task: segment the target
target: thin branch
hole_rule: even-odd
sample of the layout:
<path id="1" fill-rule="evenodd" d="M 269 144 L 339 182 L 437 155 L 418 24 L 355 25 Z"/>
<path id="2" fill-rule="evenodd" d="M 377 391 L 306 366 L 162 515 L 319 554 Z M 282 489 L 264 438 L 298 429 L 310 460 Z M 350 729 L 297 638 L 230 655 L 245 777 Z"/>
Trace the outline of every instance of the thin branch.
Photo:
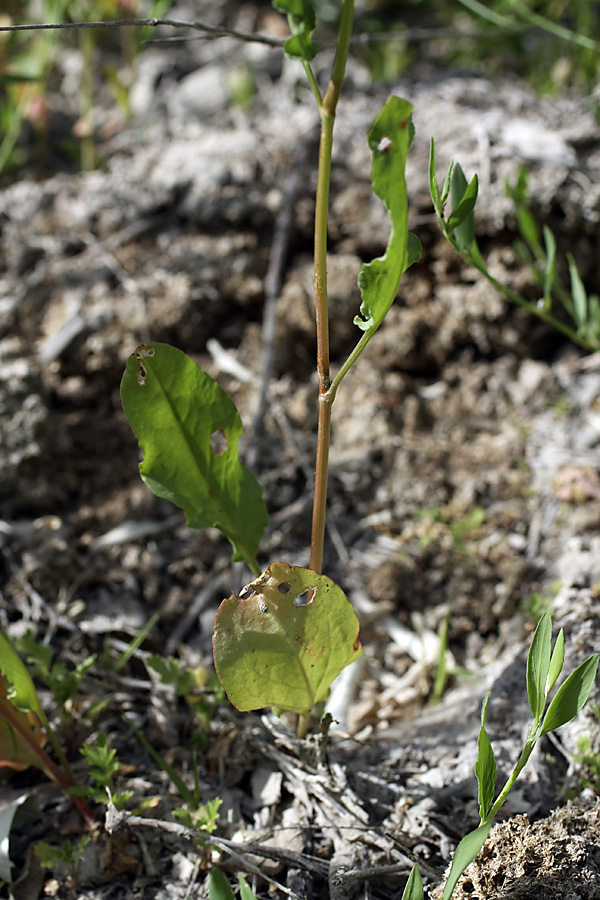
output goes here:
<path id="1" fill-rule="evenodd" d="M 223 26 L 214 26 L 198 22 L 187 22 L 178 20 L 157 18 L 149 18 L 147 19 L 113 20 L 105 22 L 81 22 L 30 24 L 0 26 L 0 32 L 10 32 L 52 30 L 83 28 L 102 28 L 127 26 L 148 27 L 154 27 L 163 26 L 177 28 L 184 28 L 202 31 L 215 37 L 222 37 L 229 36 L 244 42 L 258 43 L 277 48 L 282 48 L 284 40 L 263 35 L 240 32 Z"/>
<path id="2" fill-rule="evenodd" d="M 0 32 L 15 32 L 85 28 L 136 27 L 156 27 L 161 26 L 201 31 L 205 33 L 197 38 L 178 36 L 151 39 L 145 43 L 166 43 L 210 38 L 231 37 L 247 43 L 256 43 L 276 48 L 283 47 L 285 40 L 258 33 L 244 33 L 222 26 L 215 26 L 202 23 L 158 18 L 113 20 L 103 22 L 80 22 L 4 25 L 0 25 Z M 444 27 L 414 27 L 391 32 L 363 33 L 352 37 L 350 43 L 354 45 L 366 45 L 379 42 L 390 42 L 399 40 L 418 41 L 428 41 L 440 38 L 465 39 L 475 39 L 491 35 L 489 29 L 468 29 L 454 31 Z M 512 24 L 499 28 L 495 33 L 509 34 L 525 32 L 528 26 L 521 24 Z M 318 46 L 325 48 L 335 46 L 335 41 L 321 41 Z"/>

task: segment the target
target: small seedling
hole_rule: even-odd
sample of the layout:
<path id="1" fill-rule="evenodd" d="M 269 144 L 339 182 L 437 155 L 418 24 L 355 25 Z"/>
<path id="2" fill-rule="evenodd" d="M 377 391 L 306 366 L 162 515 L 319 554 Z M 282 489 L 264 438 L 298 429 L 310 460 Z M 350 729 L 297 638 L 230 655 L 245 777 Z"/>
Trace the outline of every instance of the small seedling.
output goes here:
<path id="1" fill-rule="evenodd" d="M 404 271 L 420 257 L 420 243 L 407 229 L 408 209 L 405 169 L 413 134 L 411 103 L 396 97 L 389 98 L 367 136 L 372 155 L 372 185 L 389 214 L 392 232 L 384 255 L 362 266 L 358 279 L 362 302 L 353 322 L 359 330 L 355 347 L 333 379 L 330 374 L 327 287 L 327 222 L 334 122 L 349 49 L 354 9 L 352 0 L 342 1 L 336 53 L 328 89 L 323 96 L 310 63 L 316 51 L 312 37 L 316 19 L 310 0 L 277 0 L 274 7 L 288 16 L 291 33 L 284 52 L 302 63 L 322 120 L 315 220 L 315 275 L 319 417 L 310 570 L 274 562 L 262 572 L 257 555 L 268 517 L 258 482 L 237 458 L 242 424 L 231 398 L 201 369 L 179 350 L 157 342 L 138 346 L 128 362 L 121 389 L 124 411 L 145 455 L 139 472 L 155 494 L 170 499 L 184 510 L 190 527 L 217 527 L 231 542 L 234 560 L 245 561 L 254 578 L 244 593 L 224 601 L 217 615 L 213 645 L 217 673 L 230 700 L 243 711 L 267 706 L 298 713 L 298 733 L 305 736 L 312 708 L 325 698 L 336 675 L 361 654 L 356 616 L 341 589 L 322 574 L 331 419 L 331 410 L 340 384 L 381 325 L 394 300 Z"/>
<path id="2" fill-rule="evenodd" d="M 564 632 L 560 630 L 553 649 L 551 615 L 548 609 L 537 624 L 528 655 L 526 677 L 527 691 L 533 722 L 519 758 L 506 782 L 496 798 L 497 766 L 491 743 L 485 728 L 489 698 L 489 694 L 485 697 L 482 707 L 477 759 L 475 770 L 478 786 L 479 826 L 461 840 L 456 849 L 450 872 L 444 887 L 443 900 L 449 900 L 460 877 L 467 867 L 478 855 L 486 840 L 496 815 L 506 800 L 519 775 L 526 766 L 537 743 L 542 736 L 566 724 L 576 717 L 583 708 L 593 687 L 600 659 L 600 654 L 594 654 L 584 661 L 566 678 L 550 702 L 549 697 L 562 672 L 564 661 Z M 423 896 L 421 879 L 415 866 L 401 900 L 420 900 Z"/>
<path id="3" fill-rule="evenodd" d="M 518 224 L 523 240 L 520 246 L 522 254 L 528 261 L 541 293 L 538 303 L 532 303 L 500 282 L 490 274 L 477 244 L 474 213 L 478 192 L 478 178 L 475 174 L 469 183 L 459 164 L 451 161 L 441 190 L 437 179 L 435 160 L 435 146 L 432 138 L 429 171 L 430 191 L 437 219 L 444 236 L 466 263 L 475 267 L 498 292 L 563 334 L 576 344 L 587 350 L 598 350 L 600 346 L 600 299 L 595 295 L 588 296 L 573 255 L 567 255 L 571 284 L 570 291 L 566 290 L 558 278 L 556 270 L 556 240 L 548 227 L 543 228 L 543 241 L 537 223 L 526 206 L 526 178 L 522 170 L 515 186 L 507 189 L 516 206 Z M 554 313 L 555 299 L 560 302 L 572 320 L 572 326 L 566 323 Z M 445 213 L 449 199 L 451 212 Z"/>
<path id="4" fill-rule="evenodd" d="M 209 895 L 209 900 L 235 900 L 235 896 L 225 876 L 217 867 L 213 867 L 210 874 L 208 891 Z M 238 879 L 240 891 L 240 900 L 257 900 L 254 894 L 243 875 L 239 875 Z"/>
<path id="5" fill-rule="evenodd" d="M 93 784 L 70 789 L 72 795 L 86 797 L 100 803 L 107 805 L 112 802 L 118 810 L 123 809 L 128 800 L 134 795 L 130 790 L 115 792 L 114 777 L 121 768 L 121 763 L 118 758 L 115 749 L 108 746 L 106 733 L 101 732 L 93 743 L 88 743 L 81 748 L 80 752 L 89 766 L 89 776 Z"/>
<path id="6" fill-rule="evenodd" d="M 64 868 L 73 888 L 77 885 L 84 849 L 91 840 L 91 836 L 85 834 L 80 837 L 76 843 L 66 840 L 59 846 L 52 846 L 45 842 L 41 841 L 35 844 L 35 854 L 39 858 L 41 866 L 49 869 Z"/>

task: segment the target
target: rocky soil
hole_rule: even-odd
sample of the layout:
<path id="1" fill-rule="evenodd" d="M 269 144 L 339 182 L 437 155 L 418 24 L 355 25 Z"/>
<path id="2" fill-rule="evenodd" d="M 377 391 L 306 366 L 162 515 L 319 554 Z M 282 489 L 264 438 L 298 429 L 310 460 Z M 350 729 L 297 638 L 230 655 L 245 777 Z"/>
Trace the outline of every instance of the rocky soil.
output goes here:
<path id="1" fill-rule="evenodd" d="M 567 672 L 600 647 L 600 357 L 580 351 L 501 297 L 456 258 L 437 230 L 427 192 L 428 146 L 435 137 L 440 174 L 453 156 L 482 179 L 477 236 L 494 276 L 536 300 L 536 290 L 514 251 L 515 221 L 503 184 L 527 164 L 535 213 L 556 232 L 560 253 L 574 252 L 589 291 L 599 293 L 600 145 L 592 98 L 538 99 L 525 85 L 446 72 L 414 76 L 385 88 L 369 86 L 359 60 L 353 60 L 338 119 L 332 184 L 330 282 L 332 361 L 338 366 L 356 341 L 357 273 L 387 242 L 389 221 L 370 189 L 366 132 L 389 92 L 413 101 L 416 136 L 408 173 L 412 223 L 425 248 L 384 325 L 340 390 L 334 408 L 330 511 L 324 570 L 344 588 L 360 616 L 364 656 L 332 692 L 332 731 L 300 743 L 291 723 L 266 713 L 243 716 L 205 688 L 200 693 L 206 715 L 197 767 L 201 800 L 223 799 L 214 839 L 224 871 L 248 873 L 258 896 L 399 898 L 414 854 L 433 888 L 461 836 L 477 824 L 475 765 L 481 699 L 492 689 L 488 725 L 502 776 L 517 758 L 529 718 L 524 675 L 527 649 L 541 605 L 552 602 L 556 628 L 565 628 Z M 150 494 L 137 475 L 138 449 L 120 407 L 119 383 L 127 357 L 141 341 L 162 340 L 181 347 L 232 393 L 246 427 L 243 452 L 261 480 L 272 520 L 259 559 L 307 565 L 316 413 L 311 248 L 317 117 L 296 66 L 271 49 L 226 40 L 150 47 L 139 59 L 131 94 L 134 119 L 121 122 L 110 105 L 99 103 L 96 126 L 101 168 L 85 174 L 66 171 L 56 148 L 71 106 L 66 68 L 51 119 L 46 179 L 23 171 L 0 190 L 0 625 L 14 641 L 30 630 L 70 667 L 97 653 L 73 708 L 74 728 L 67 742 L 78 776 L 87 777 L 76 747 L 104 731 L 122 763 L 117 788 L 134 792 L 127 808 L 139 818 L 98 825 L 74 885 L 63 870 L 43 870 L 31 849 L 36 839 L 56 843 L 82 834 L 74 809 L 34 771 L 2 771 L 0 812 L 26 793 L 36 798 L 40 815 L 12 831 L 13 897 L 149 898 L 206 897 L 209 852 L 172 825 L 181 798 L 135 737 L 128 718 L 191 786 L 197 713 L 146 664 L 150 652 L 179 657 L 186 666 L 210 674 L 212 624 L 219 601 L 248 580 L 218 533 L 189 531 L 179 510 Z M 598 898 L 598 797 L 581 788 L 585 770 L 575 757 L 582 734 L 598 749 L 599 723 L 590 706 L 575 722 L 543 741 L 460 896 Z M 266 351 L 262 327 L 269 262 L 285 210 L 293 214 L 272 349 L 274 360 L 265 414 L 260 411 L 259 384 Z M 243 108 L 230 101 L 231 74 L 251 67 L 258 94 Z M 448 682 L 440 703 L 429 705 L 440 660 L 440 634 L 448 611 Z M 153 615 L 157 623 L 122 668 L 113 666 Z M 277 28 L 265 11 L 255 25 Z M 545 819 L 570 796 L 574 803 Z"/>

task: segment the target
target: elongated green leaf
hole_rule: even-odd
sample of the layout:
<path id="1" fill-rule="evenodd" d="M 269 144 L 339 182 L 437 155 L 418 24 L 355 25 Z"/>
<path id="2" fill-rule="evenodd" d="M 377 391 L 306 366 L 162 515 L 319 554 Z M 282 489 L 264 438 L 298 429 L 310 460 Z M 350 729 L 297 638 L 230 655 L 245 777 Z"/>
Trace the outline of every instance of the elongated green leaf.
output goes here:
<path id="1" fill-rule="evenodd" d="M 451 897 L 458 880 L 467 867 L 477 857 L 485 842 L 493 823 L 490 821 L 468 834 L 461 840 L 456 849 L 451 866 L 451 870 L 445 885 L 442 900 L 450 900 Z"/>
<path id="2" fill-rule="evenodd" d="M 549 706 L 542 724 L 541 735 L 554 730 L 569 722 L 579 713 L 586 703 L 595 681 L 600 655 L 596 652 L 572 672 L 558 690 Z"/>
<path id="3" fill-rule="evenodd" d="M 431 137 L 430 148 L 429 167 L 428 171 L 429 177 L 429 186 L 432 202 L 437 215 L 441 218 L 443 211 L 443 207 L 442 196 L 437 178 L 435 156 L 435 148 L 434 139 Z"/>
<path id="4" fill-rule="evenodd" d="M 543 231 L 546 255 L 544 271 L 544 303 L 545 309 L 549 310 L 551 306 L 551 294 L 556 275 L 556 242 L 552 231 L 545 225 Z"/>
<path id="5" fill-rule="evenodd" d="M 210 874 L 208 892 L 209 896 L 209 900 L 235 900 L 234 894 L 224 874 L 217 868 L 213 866 Z"/>
<path id="6" fill-rule="evenodd" d="M 121 386 L 121 395 L 124 411 L 144 453 L 140 471 L 143 480 L 154 493 L 170 500 L 184 510 L 189 526 L 195 528 L 217 527 L 228 538 L 234 549 L 233 560 L 246 560 L 254 571 L 258 571 L 255 561 L 257 549 L 268 520 L 260 486 L 252 473 L 238 461 L 238 446 L 242 424 L 234 404 L 228 394 L 184 353 L 166 344 L 155 343 L 139 347 L 129 359 Z"/>
<path id="7" fill-rule="evenodd" d="M 290 58 L 310 61 L 315 55 L 317 48 L 311 36 L 316 24 L 315 8 L 311 0 L 273 0 L 273 7 L 280 13 L 287 14 L 291 33 L 291 37 L 284 43 L 284 52 Z"/>
<path id="8" fill-rule="evenodd" d="M 547 681 L 551 655 L 551 639 L 552 627 L 550 610 L 546 610 L 537 625 L 530 647 L 528 655 L 526 681 L 530 708 L 535 722 L 539 722 L 545 706 Z"/>
<path id="9" fill-rule="evenodd" d="M 390 238 L 384 255 L 362 266 L 358 281 L 362 299 L 359 316 L 355 316 L 354 323 L 363 331 L 373 333 L 379 326 L 393 303 L 403 272 L 420 256 L 420 244 L 415 236 L 411 238 L 410 254 L 408 244 L 408 201 L 405 178 L 405 170 L 408 153 L 414 134 L 412 119 L 412 106 L 408 101 L 392 96 L 383 107 L 368 135 L 368 142 L 372 155 L 372 166 L 371 175 L 373 191 L 383 202 L 391 221 Z"/>
<path id="10" fill-rule="evenodd" d="M 478 739 L 478 755 L 475 767 L 475 772 L 478 784 L 478 795 L 480 819 L 484 820 L 493 802 L 497 775 L 497 768 L 494 753 L 488 736 L 485 727 L 489 697 L 489 692 L 485 698 L 482 706 L 481 721 L 481 726 Z"/>
<path id="11" fill-rule="evenodd" d="M 567 253 L 568 264 L 571 283 L 571 290 L 573 302 L 573 317 L 579 329 L 585 328 L 588 318 L 588 302 L 587 293 L 574 258 L 571 253 Z"/>
<path id="12" fill-rule="evenodd" d="M 417 866 L 415 864 L 410 873 L 409 877 L 402 895 L 402 900 L 423 900 L 424 894 L 422 880 Z"/>
<path id="13" fill-rule="evenodd" d="M 564 630 L 561 628 L 557 637 L 556 641 L 550 662 L 546 689 L 545 693 L 547 697 L 557 680 L 562 670 L 564 662 Z"/>
<path id="14" fill-rule="evenodd" d="M 330 579 L 311 570 L 276 562 L 240 593 L 245 599 L 234 595 L 222 602 L 215 621 L 213 643 L 215 666 L 219 679 L 231 702 L 240 710 L 247 711 L 270 706 L 297 713 L 310 712 L 316 703 L 326 699 L 331 684 L 343 668 L 362 654 L 357 616 L 343 591 Z"/>
<path id="15" fill-rule="evenodd" d="M 257 900 L 257 899 L 254 893 L 251 889 L 243 875 L 238 875 L 238 880 L 240 888 L 240 896 L 241 900 Z"/>
<path id="16" fill-rule="evenodd" d="M 475 239 L 475 221 L 473 211 L 476 203 L 478 191 L 478 178 L 475 174 L 469 184 L 467 182 L 460 164 L 455 164 L 452 173 L 451 184 L 452 204 L 453 208 L 447 223 L 448 230 L 454 232 L 457 243 L 461 250 L 469 250 Z"/>

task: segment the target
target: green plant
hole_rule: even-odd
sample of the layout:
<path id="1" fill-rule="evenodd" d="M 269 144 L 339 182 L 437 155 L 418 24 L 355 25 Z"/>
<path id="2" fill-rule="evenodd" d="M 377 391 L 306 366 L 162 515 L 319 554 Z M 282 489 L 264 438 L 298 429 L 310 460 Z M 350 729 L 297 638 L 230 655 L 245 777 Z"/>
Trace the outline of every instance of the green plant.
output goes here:
<path id="1" fill-rule="evenodd" d="M 334 378 L 330 375 L 326 245 L 333 130 L 351 36 L 354 3 L 343 0 L 335 59 L 327 91 L 322 95 L 310 63 L 316 51 L 312 38 L 316 14 L 308 0 L 277 0 L 274 7 L 287 15 L 292 36 L 285 42 L 285 52 L 302 63 L 321 117 L 321 131 L 315 219 L 315 275 L 319 414 L 310 570 L 274 562 L 262 573 L 256 554 L 268 519 L 258 481 L 239 461 L 237 449 L 242 425 L 231 398 L 182 352 L 158 342 L 139 346 L 128 362 L 121 389 L 123 408 L 145 454 L 140 473 L 151 490 L 183 507 L 190 527 L 217 526 L 232 544 L 234 560 L 244 560 L 255 577 L 239 596 L 232 596 L 221 605 L 215 622 L 214 649 L 216 671 L 231 701 L 243 711 L 269 706 L 299 714 L 298 734 L 306 734 L 311 709 L 326 697 L 331 683 L 342 669 L 361 654 L 356 616 L 342 590 L 322 573 L 332 403 L 340 384 L 380 326 L 394 300 L 402 274 L 419 257 L 420 243 L 407 229 L 408 204 L 404 172 L 413 133 L 410 103 L 393 96 L 383 108 L 367 137 L 372 154 L 372 188 L 385 205 L 391 220 L 391 234 L 385 254 L 362 267 L 358 280 L 363 302 L 354 321 L 360 332 L 355 347 Z"/>
<path id="2" fill-rule="evenodd" d="M 544 613 L 537 626 L 528 653 L 526 676 L 527 691 L 533 722 L 519 758 L 503 787 L 496 797 L 497 767 L 491 743 L 485 727 L 490 694 L 485 697 L 482 707 L 477 759 L 475 770 L 478 786 L 479 826 L 461 840 L 456 849 L 449 875 L 445 883 L 443 900 L 449 900 L 460 877 L 466 868 L 478 855 L 486 840 L 496 815 L 503 805 L 510 791 L 529 760 L 540 737 L 570 722 L 583 708 L 593 687 L 600 659 L 600 654 L 594 654 L 583 662 L 566 678 L 550 702 L 549 696 L 562 672 L 564 661 L 564 634 L 561 628 L 553 648 L 551 616 L 549 610 Z M 423 897 L 421 880 L 415 866 L 401 900 L 419 900 Z"/>
<path id="3" fill-rule="evenodd" d="M 342 590 L 322 572 L 331 418 L 338 387 L 381 325 L 394 300 L 404 271 L 419 258 L 420 241 L 408 232 L 408 201 L 404 170 L 413 136 L 411 103 L 393 96 L 377 116 L 367 138 L 372 156 L 372 186 L 387 210 L 391 226 L 386 253 L 363 266 L 358 276 L 362 302 L 354 321 L 359 331 L 355 347 L 333 377 L 330 371 L 327 284 L 327 223 L 334 123 L 348 55 L 354 10 L 353 0 L 342 0 L 335 58 L 328 87 L 323 95 L 311 63 L 317 49 L 312 37 L 317 18 L 310 0 L 274 0 L 275 8 L 288 16 L 291 34 L 284 51 L 302 64 L 321 119 L 314 244 L 319 424 L 309 569 L 273 561 L 263 571 L 257 557 L 268 518 L 259 483 L 237 457 L 242 423 L 231 398 L 189 358 L 173 347 L 154 341 L 139 346 L 128 361 L 121 389 L 124 410 L 145 455 L 139 471 L 150 489 L 184 509 L 190 528 L 217 527 L 229 539 L 235 561 L 245 562 L 253 577 L 239 595 L 232 595 L 219 606 L 213 640 L 215 667 L 229 698 L 241 711 L 269 706 L 298 714 L 298 735 L 306 736 L 312 709 L 325 699 L 338 672 L 361 655 L 357 618 Z M 550 614 L 545 612 L 536 629 L 528 657 L 527 688 L 534 725 L 508 780 L 496 798 L 497 765 L 485 727 L 489 697 L 483 703 L 476 769 L 479 794 L 480 825 L 459 843 L 443 896 L 449 900 L 460 875 L 482 848 L 495 817 L 542 735 L 566 723 L 582 709 L 591 690 L 598 666 L 598 653 L 586 660 L 568 677 L 548 704 L 549 695 L 563 669 L 564 637 L 561 631 L 552 650 Z M 476 243 L 473 213 L 477 197 L 477 176 L 468 184 L 459 166 L 450 165 L 441 191 L 435 173 L 435 150 L 432 142 L 430 184 L 435 210 L 446 237 L 465 260 L 475 265 L 496 288 L 583 346 L 592 346 L 594 308 L 571 273 L 574 329 L 555 318 L 547 301 L 554 285 L 554 251 L 547 237 L 543 267 L 544 303 L 538 308 L 496 282 L 488 272 Z M 187 806 L 178 811 L 179 821 L 211 832 L 216 826 L 220 799 L 201 804 L 196 764 L 192 790 L 133 725 L 129 723 L 146 749 L 175 785 Z M 109 803 L 119 762 L 103 735 L 83 751 L 95 786 L 71 791 Z M 6 716 L 5 744 L 13 743 L 13 763 L 39 756 L 42 743 L 25 739 L 25 729 L 13 707 Z M 154 669 L 184 696 L 190 679 L 171 661 L 154 662 Z M 476 508 L 451 530 L 455 545 L 460 546 L 483 521 L 483 512 Z M 210 881 L 211 897 L 228 899 L 233 893 L 221 874 L 213 869 Z M 423 897 L 420 875 L 413 869 L 404 898 Z M 126 791 L 112 799 L 120 806 L 130 798 Z M 446 219 L 445 206 L 450 197 L 452 210 Z M 440 664 L 440 691 L 446 679 Z M 7 679 L 15 683 L 15 664 Z"/>
<path id="4" fill-rule="evenodd" d="M 225 876 L 217 867 L 212 867 L 209 879 L 209 900 L 234 900 L 234 894 Z M 256 900 L 256 897 L 247 883 L 243 875 L 239 875 L 238 879 L 240 891 L 240 900 Z"/>
<path id="5" fill-rule="evenodd" d="M 582 281 L 574 257 L 567 255 L 571 284 L 570 292 L 565 289 L 556 274 L 556 241 L 549 227 L 544 227 L 542 241 L 537 223 L 526 206 L 526 177 L 523 169 L 515 187 L 509 189 L 516 205 L 518 225 L 523 239 L 520 248 L 528 261 L 542 295 L 537 303 L 531 302 L 501 283 L 490 274 L 477 244 L 474 213 L 478 192 L 478 178 L 475 174 L 468 184 L 461 166 L 451 161 L 441 190 L 437 179 L 435 163 L 435 147 L 432 139 L 429 172 L 430 191 L 438 222 L 446 239 L 467 264 L 474 266 L 499 293 L 551 326 L 587 351 L 600 349 L 600 299 L 595 295 L 588 295 Z M 556 299 L 560 302 L 573 323 L 569 324 L 560 319 L 554 309 Z M 450 200 L 451 212 L 446 215 L 446 203 Z"/>
<path id="6" fill-rule="evenodd" d="M 112 801 L 117 809 L 122 809 L 129 799 L 133 796 L 133 792 L 129 790 L 119 792 L 115 791 L 114 777 L 121 768 L 121 763 L 118 758 L 115 749 L 108 746 L 106 733 L 101 732 L 97 737 L 94 743 L 87 743 L 79 750 L 89 767 L 89 776 L 93 784 L 85 786 L 78 786 L 70 789 L 70 793 L 74 796 L 86 797 L 106 805 Z"/>
<path id="7" fill-rule="evenodd" d="M 60 846 L 52 846 L 42 841 L 35 843 L 35 854 L 39 859 L 42 867 L 54 870 L 59 867 L 65 868 L 73 889 L 77 885 L 84 849 L 91 840 L 91 835 L 84 834 L 74 843 L 65 839 Z"/>

